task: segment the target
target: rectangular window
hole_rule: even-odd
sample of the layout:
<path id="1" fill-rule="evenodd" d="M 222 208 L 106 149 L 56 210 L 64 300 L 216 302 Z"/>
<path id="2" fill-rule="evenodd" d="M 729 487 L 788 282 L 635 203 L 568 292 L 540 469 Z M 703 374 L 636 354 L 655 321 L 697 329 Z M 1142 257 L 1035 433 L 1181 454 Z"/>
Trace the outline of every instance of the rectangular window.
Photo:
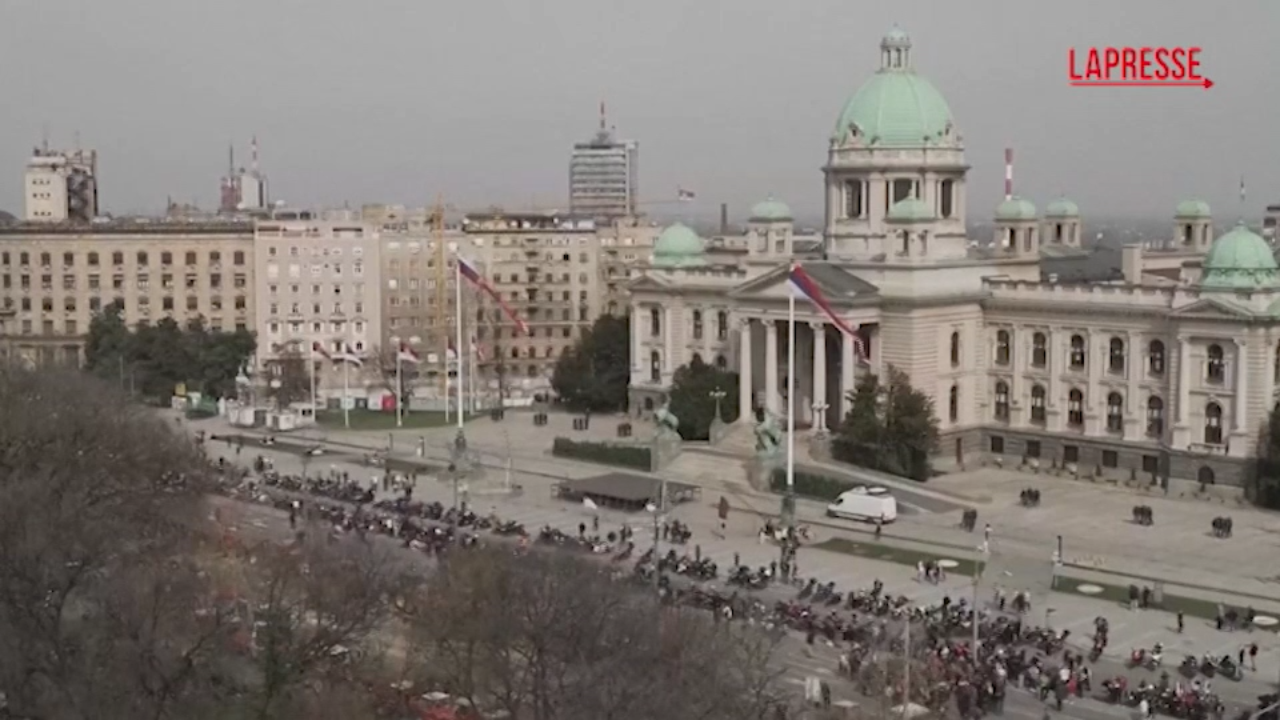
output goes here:
<path id="1" fill-rule="evenodd" d="M 1074 445 L 1065 445 L 1063 448 L 1063 463 L 1079 463 L 1079 447 Z"/>
<path id="2" fill-rule="evenodd" d="M 1036 459 L 1041 458 L 1041 443 L 1037 440 L 1030 440 L 1026 442 L 1026 447 L 1025 454 L 1027 458 Z"/>
<path id="3" fill-rule="evenodd" d="M 1113 450 L 1104 450 L 1102 453 L 1102 460 L 1101 464 L 1105 468 L 1113 469 L 1118 467 L 1118 452 Z"/>
<path id="4" fill-rule="evenodd" d="M 1001 436 L 995 435 L 990 437 L 990 452 L 993 454 L 1004 454 L 1004 438 Z"/>

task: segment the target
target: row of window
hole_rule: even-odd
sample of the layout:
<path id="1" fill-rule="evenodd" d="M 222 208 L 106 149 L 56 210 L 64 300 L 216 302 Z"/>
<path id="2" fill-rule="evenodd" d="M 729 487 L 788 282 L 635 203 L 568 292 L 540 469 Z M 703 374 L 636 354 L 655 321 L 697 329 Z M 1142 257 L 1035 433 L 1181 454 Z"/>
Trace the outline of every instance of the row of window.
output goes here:
<path id="1" fill-rule="evenodd" d="M 656 306 L 649 309 L 650 337 L 660 337 L 662 332 L 662 310 Z M 722 310 L 716 312 L 716 329 L 717 339 L 722 341 L 728 339 L 729 325 L 729 315 L 727 311 Z M 694 310 L 691 315 L 691 330 L 693 339 L 698 340 L 704 339 L 704 313 L 700 310 Z"/>
<path id="2" fill-rule="evenodd" d="M 78 285 L 78 276 L 70 274 L 61 275 L 61 286 L 63 290 L 75 290 Z M 145 291 L 149 289 L 150 274 L 143 273 L 135 276 L 135 285 L 138 290 Z M 163 272 L 160 276 L 161 287 L 167 290 L 175 288 L 175 275 Z M 50 274 L 40 275 L 40 290 L 52 291 L 54 287 L 54 276 Z M 86 276 L 87 285 L 90 290 L 98 290 L 101 286 L 101 276 L 95 272 Z M 32 276 L 27 274 L 18 275 L 18 288 L 29 292 L 32 288 Z M 208 276 L 208 286 L 212 289 L 222 288 L 223 278 L 222 273 L 213 273 Z M 122 290 L 126 283 L 126 275 L 122 273 L 112 274 L 112 289 Z M 186 289 L 198 288 L 200 276 L 194 273 L 187 273 L 184 279 Z M 247 277 L 244 273 L 236 273 L 233 278 L 233 286 L 238 289 L 248 288 Z M 8 274 L 0 275 L 0 288 L 9 289 L 13 287 L 12 276 Z"/>
<path id="3" fill-rule="evenodd" d="M 63 330 L 61 334 L 67 336 L 77 336 L 81 329 L 75 319 L 65 319 L 62 324 Z M 52 336 L 57 334 L 57 325 L 53 319 L 42 319 L 41 324 L 42 336 Z M 19 322 L 20 334 L 29 336 L 34 334 L 34 324 L 32 320 L 24 318 Z M 212 316 L 208 321 L 208 327 L 215 332 L 222 331 L 224 327 L 222 318 Z M 234 325 L 237 330 L 245 330 L 249 326 L 243 321 L 237 321 Z M 0 322 L 0 332 L 4 331 L 4 324 Z"/>
<path id="4" fill-rule="evenodd" d="M 302 315 L 301 303 L 295 302 L 290 304 L 289 315 Z M 332 314 L 339 315 L 344 314 L 343 302 L 334 302 L 332 305 Z M 315 302 L 310 305 L 312 315 L 320 315 L 323 311 L 323 305 L 319 302 Z M 359 301 L 354 302 L 353 314 L 360 315 L 364 313 L 364 303 Z M 280 304 L 272 302 L 269 306 L 269 315 L 280 315 Z"/>
<path id="5" fill-rule="evenodd" d="M 662 354 L 656 350 L 650 352 L 650 381 L 654 383 L 660 383 L 662 380 Z M 715 367 L 724 370 L 728 368 L 728 361 L 725 355 L 717 355 L 714 361 Z M 695 352 L 692 356 L 691 362 L 705 362 L 700 353 Z"/>
<path id="6" fill-rule="evenodd" d="M 12 297 L 4 297 L 3 304 L 4 309 L 12 309 L 16 304 L 22 312 L 33 312 L 34 304 L 31 298 L 23 296 L 17 304 Z M 65 312 L 75 312 L 78 308 L 78 299 L 74 296 L 65 296 L 61 302 Z M 222 311 L 224 302 L 221 296 L 211 296 L 208 300 L 209 309 L 213 311 Z M 175 297 L 165 296 L 159 300 L 163 311 L 173 311 L 176 306 Z M 199 298 L 195 296 L 185 296 L 186 311 L 195 312 L 199 310 Z M 90 296 L 87 305 L 90 312 L 99 312 L 103 305 L 99 296 Z M 53 312 L 55 305 L 54 298 L 46 297 L 40 300 L 41 312 Z M 243 296 L 234 296 L 233 305 L 236 310 L 243 311 L 247 309 L 247 298 Z M 141 308 L 150 308 L 151 298 L 147 296 L 136 297 L 136 304 Z M 123 298 L 117 298 L 118 301 L 123 302 Z"/>
<path id="7" fill-rule="evenodd" d="M 145 267 L 149 265 L 150 256 L 147 251 L 137 251 L 135 256 L 136 266 Z M 74 267 L 76 263 L 76 252 L 63 252 L 61 258 L 63 267 Z M 17 253 L 17 264 L 22 267 L 30 267 L 32 253 L 24 251 Z M 172 266 L 175 253 L 168 251 L 159 252 L 160 266 Z M 91 251 L 86 254 L 86 264 L 91 267 L 100 266 L 100 253 L 95 251 Z M 125 253 L 121 251 L 111 252 L 111 264 L 122 267 L 125 262 Z M 197 251 L 186 251 L 183 260 L 188 267 L 197 265 L 198 255 Z M 246 256 L 245 251 L 233 251 L 232 262 L 235 266 L 245 266 Z M 44 267 L 52 267 L 52 253 L 42 251 L 39 255 L 39 264 Z M 209 251 L 208 256 L 208 264 L 213 265 L 221 263 L 223 254 L 219 251 Z M 12 253 L 8 251 L 0 252 L 0 266 L 10 266 L 12 261 Z"/>
<path id="8" fill-rule="evenodd" d="M 1224 382 L 1226 375 L 1226 353 L 1222 346 L 1215 343 L 1206 348 L 1205 380 L 1216 383 Z M 1068 369 L 1075 371 L 1085 371 L 1088 361 L 1088 343 L 1083 335 L 1075 334 L 1070 337 L 1067 358 Z M 1162 340 L 1152 340 L 1147 344 L 1146 367 L 1148 374 L 1159 377 L 1164 375 L 1167 366 L 1166 347 Z M 1125 340 L 1113 336 L 1108 342 L 1107 370 L 1114 374 L 1123 374 L 1126 369 L 1128 353 Z M 997 366 L 1007 367 L 1013 364 L 1013 340 L 1011 331 L 1001 330 L 996 332 L 994 361 Z M 1048 367 L 1049 351 L 1048 335 L 1041 332 L 1035 332 L 1032 339 L 1030 367 L 1041 369 Z M 950 341 L 950 358 L 953 368 L 961 365 L 961 341 L 959 332 L 953 332 Z"/>

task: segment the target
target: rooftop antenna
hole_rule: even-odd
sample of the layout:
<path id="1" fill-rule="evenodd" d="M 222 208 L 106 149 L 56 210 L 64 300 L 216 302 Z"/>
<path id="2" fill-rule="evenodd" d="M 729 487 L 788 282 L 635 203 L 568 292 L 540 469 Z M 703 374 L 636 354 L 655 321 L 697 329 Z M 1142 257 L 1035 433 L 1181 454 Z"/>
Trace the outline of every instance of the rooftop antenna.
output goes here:
<path id="1" fill-rule="evenodd" d="M 256 175 L 259 169 L 258 146 L 258 142 L 255 134 L 251 140 L 251 170 Z"/>
<path id="2" fill-rule="evenodd" d="M 601 101 L 599 108 L 599 129 L 601 132 L 605 132 L 607 128 L 606 109 L 606 105 L 604 101 Z"/>
<path id="3" fill-rule="evenodd" d="M 1013 159 L 1014 157 L 1012 148 L 1005 148 L 1005 180 L 1004 185 L 1006 202 L 1013 199 Z"/>
<path id="4" fill-rule="evenodd" d="M 1242 225 L 1245 221 L 1245 206 L 1247 194 L 1244 175 L 1242 174 L 1240 178 L 1240 186 L 1239 190 L 1240 196 L 1240 222 Z"/>
<path id="5" fill-rule="evenodd" d="M 49 150 L 49 128 L 48 123 L 42 123 L 42 135 L 41 148 L 43 153 L 47 154 Z"/>
<path id="6" fill-rule="evenodd" d="M 234 143 L 229 141 L 228 150 L 228 174 L 227 176 L 228 180 L 234 178 L 235 174 L 234 149 Z"/>

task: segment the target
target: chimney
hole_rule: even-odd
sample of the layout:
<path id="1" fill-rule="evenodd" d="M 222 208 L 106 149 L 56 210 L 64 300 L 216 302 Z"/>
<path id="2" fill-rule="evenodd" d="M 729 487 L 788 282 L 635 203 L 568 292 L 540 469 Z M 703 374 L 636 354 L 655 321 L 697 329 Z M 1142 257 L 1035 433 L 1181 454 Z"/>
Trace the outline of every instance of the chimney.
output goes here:
<path id="1" fill-rule="evenodd" d="M 1143 249 L 1141 244 L 1133 244 L 1122 247 L 1121 268 L 1124 281 L 1128 284 L 1134 285 L 1141 284 L 1141 278 L 1143 270 Z"/>
<path id="2" fill-rule="evenodd" d="M 720 203 L 720 235 L 728 235 L 729 231 L 728 214 L 728 207 L 727 203 Z"/>

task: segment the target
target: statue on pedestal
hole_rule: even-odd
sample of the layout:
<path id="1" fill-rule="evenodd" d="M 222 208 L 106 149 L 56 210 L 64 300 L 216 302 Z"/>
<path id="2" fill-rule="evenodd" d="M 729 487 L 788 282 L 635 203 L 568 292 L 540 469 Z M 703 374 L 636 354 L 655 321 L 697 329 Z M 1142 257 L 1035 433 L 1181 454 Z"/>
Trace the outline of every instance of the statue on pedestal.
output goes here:
<path id="1" fill-rule="evenodd" d="M 768 411 L 763 411 L 759 420 L 754 427 L 756 458 L 769 459 L 776 457 L 780 452 L 783 440 L 783 433 L 775 418 Z"/>
<path id="2" fill-rule="evenodd" d="M 658 430 L 658 436 L 674 434 L 678 436 L 679 422 L 679 418 L 669 411 L 669 402 L 655 411 L 653 418 Z"/>

